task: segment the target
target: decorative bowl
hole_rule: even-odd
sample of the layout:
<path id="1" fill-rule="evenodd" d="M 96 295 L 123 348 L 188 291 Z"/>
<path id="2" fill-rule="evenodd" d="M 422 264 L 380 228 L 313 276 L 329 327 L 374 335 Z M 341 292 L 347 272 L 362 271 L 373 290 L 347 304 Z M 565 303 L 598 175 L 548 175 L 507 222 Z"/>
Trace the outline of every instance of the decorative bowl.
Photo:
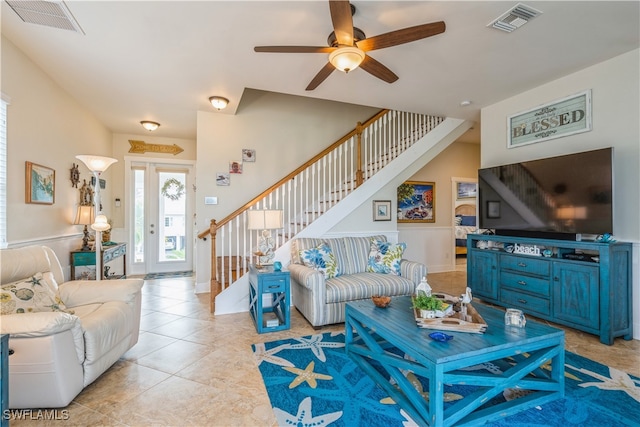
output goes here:
<path id="1" fill-rule="evenodd" d="M 429 334 L 430 338 L 436 341 L 442 342 L 446 342 L 454 338 L 454 337 L 445 333 L 441 332 L 433 332 Z"/>
<path id="2" fill-rule="evenodd" d="M 371 298 L 373 302 L 376 306 L 381 308 L 385 308 L 389 305 L 391 301 L 391 297 L 389 296 L 381 296 L 375 295 L 371 297 Z"/>

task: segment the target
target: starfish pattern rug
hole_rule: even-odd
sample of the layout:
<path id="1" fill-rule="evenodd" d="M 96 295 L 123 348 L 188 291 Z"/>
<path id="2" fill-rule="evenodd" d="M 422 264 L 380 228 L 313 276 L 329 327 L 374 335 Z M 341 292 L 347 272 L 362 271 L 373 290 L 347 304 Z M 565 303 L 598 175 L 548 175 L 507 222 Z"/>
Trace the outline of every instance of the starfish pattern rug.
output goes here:
<path id="1" fill-rule="evenodd" d="M 380 387 L 344 353 L 344 333 L 335 332 L 288 339 L 252 345 L 257 364 L 262 376 L 279 426 L 320 427 L 328 426 L 409 427 L 418 425 Z M 640 426 L 640 378 L 598 363 L 570 352 L 565 352 L 565 397 L 484 425 L 507 427 L 577 426 Z M 445 390 L 445 408 L 474 389 L 469 386 L 447 386 Z M 469 368 L 498 373 L 510 365 L 506 359 Z M 427 382 L 408 371 L 404 374 L 427 399 Z M 521 390 L 511 389 L 495 398 L 495 402 L 515 398 Z"/>

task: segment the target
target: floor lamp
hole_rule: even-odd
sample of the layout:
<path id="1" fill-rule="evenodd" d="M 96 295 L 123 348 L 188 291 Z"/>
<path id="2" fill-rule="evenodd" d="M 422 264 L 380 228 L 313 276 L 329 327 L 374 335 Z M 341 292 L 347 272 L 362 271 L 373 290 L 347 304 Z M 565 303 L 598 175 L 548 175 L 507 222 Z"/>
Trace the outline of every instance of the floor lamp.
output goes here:
<path id="1" fill-rule="evenodd" d="M 77 155 L 76 158 L 84 163 L 92 173 L 95 179 L 95 195 L 94 199 L 95 221 L 90 227 L 95 231 L 96 277 L 97 281 L 101 280 L 102 273 L 101 258 L 101 232 L 110 229 L 106 216 L 101 214 L 100 205 L 100 182 L 99 178 L 101 173 L 108 169 L 111 164 L 118 161 L 112 158 L 92 155 Z"/>

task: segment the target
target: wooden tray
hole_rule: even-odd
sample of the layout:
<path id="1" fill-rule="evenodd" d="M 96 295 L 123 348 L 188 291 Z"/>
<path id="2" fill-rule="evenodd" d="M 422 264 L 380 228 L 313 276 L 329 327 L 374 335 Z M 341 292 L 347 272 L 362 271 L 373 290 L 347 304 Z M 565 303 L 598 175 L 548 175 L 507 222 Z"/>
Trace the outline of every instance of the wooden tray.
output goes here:
<path id="1" fill-rule="evenodd" d="M 482 317 L 471 304 L 467 304 L 467 313 L 466 317 L 460 312 L 455 312 L 451 316 L 440 318 L 427 319 L 419 317 L 419 310 L 414 309 L 414 315 L 416 320 L 417 326 L 421 328 L 434 329 L 449 331 L 473 333 L 483 333 L 486 331 L 487 325 Z"/>

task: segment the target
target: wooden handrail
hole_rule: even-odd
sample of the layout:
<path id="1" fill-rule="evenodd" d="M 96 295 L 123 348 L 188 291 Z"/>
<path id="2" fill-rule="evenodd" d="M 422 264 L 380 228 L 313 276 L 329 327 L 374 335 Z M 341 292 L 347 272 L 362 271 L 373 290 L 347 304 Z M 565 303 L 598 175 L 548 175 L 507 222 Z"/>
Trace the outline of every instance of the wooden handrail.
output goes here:
<path id="1" fill-rule="evenodd" d="M 367 120 L 362 124 L 358 123 L 357 127 L 304 163 L 248 202 L 220 221 L 216 223 L 217 228 L 220 228 L 245 211 L 279 187 L 293 178 L 308 167 L 317 161 L 352 137 L 360 133 L 374 122 L 387 113 L 389 109 L 383 109 Z M 202 239 L 212 232 L 210 228 L 198 234 L 198 238 Z M 360 168 L 358 175 L 362 175 Z M 359 163 L 358 168 L 362 167 Z"/>

